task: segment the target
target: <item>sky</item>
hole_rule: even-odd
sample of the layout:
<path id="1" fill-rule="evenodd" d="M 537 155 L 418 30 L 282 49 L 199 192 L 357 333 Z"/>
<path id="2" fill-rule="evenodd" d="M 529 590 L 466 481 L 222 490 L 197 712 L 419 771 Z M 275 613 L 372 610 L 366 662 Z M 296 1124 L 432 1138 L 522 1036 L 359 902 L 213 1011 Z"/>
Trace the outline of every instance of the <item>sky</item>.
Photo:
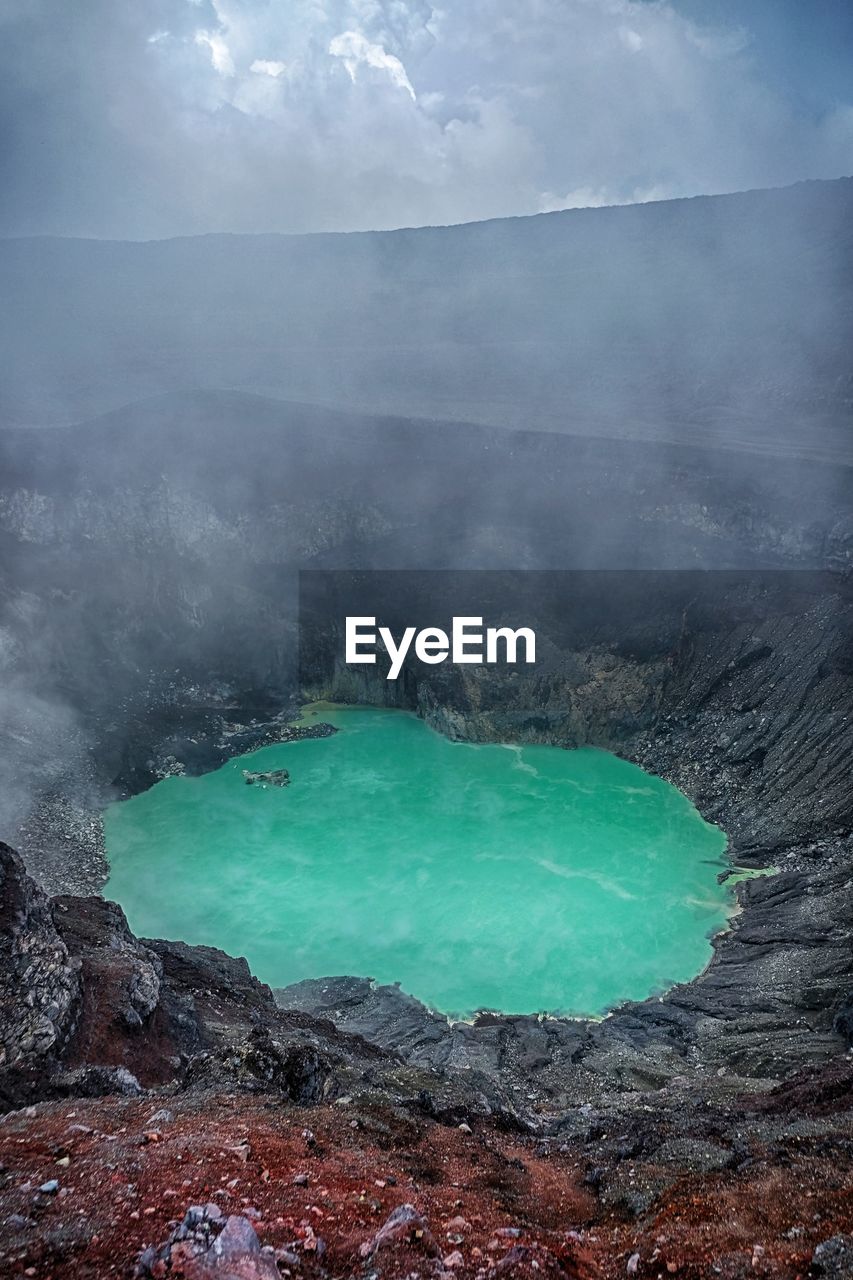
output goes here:
<path id="1" fill-rule="evenodd" d="M 384 229 L 738 190 L 853 174 L 853 0 L 444 0 L 438 5 L 425 0 L 3 0 L 0 4 L 0 235 L 48 234 L 143 239 L 216 231 L 255 232 Z"/>

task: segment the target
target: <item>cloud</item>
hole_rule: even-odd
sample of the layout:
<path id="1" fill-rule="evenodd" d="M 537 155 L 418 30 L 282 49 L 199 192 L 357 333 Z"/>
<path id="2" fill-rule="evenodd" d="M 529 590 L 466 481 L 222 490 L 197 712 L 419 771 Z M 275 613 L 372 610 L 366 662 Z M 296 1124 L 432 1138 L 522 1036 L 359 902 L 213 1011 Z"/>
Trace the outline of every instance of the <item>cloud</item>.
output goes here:
<path id="1" fill-rule="evenodd" d="M 233 60 L 227 44 L 222 36 L 215 32 L 199 30 L 194 38 L 197 44 L 208 47 L 210 51 L 211 64 L 216 71 L 225 76 L 234 76 L 235 68 Z"/>
<path id="2" fill-rule="evenodd" d="M 627 195 L 618 200 L 613 199 L 606 189 L 584 186 L 562 195 L 547 191 L 542 193 L 539 200 L 539 212 L 550 212 L 581 208 L 600 208 L 622 203 L 644 203 L 667 198 L 667 192 L 661 187 L 635 188 Z"/>
<path id="3" fill-rule="evenodd" d="M 249 70 L 254 73 L 267 75 L 273 78 L 280 76 L 286 69 L 286 64 L 280 61 L 265 59 L 255 59 L 251 64 Z"/>
<path id="4" fill-rule="evenodd" d="M 403 89 L 416 101 L 416 96 L 403 65 L 399 58 L 389 53 L 379 44 L 371 44 L 360 31 L 346 31 L 334 37 L 330 42 L 329 51 L 331 55 L 342 59 L 352 81 L 355 82 L 358 68 L 362 65 L 385 72 L 396 87 Z"/>
<path id="5" fill-rule="evenodd" d="M 634 52 L 638 52 L 644 48 L 644 41 L 642 36 L 637 31 L 630 27 L 623 26 L 619 28 L 619 36 L 626 48 Z"/>
<path id="6" fill-rule="evenodd" d="M 587 203 L 600 204 L 772 185 L 853 171 L 853 104 L 843 101 L 810 115 L 763 79 L 748 34 L 741 25 L 709 27 L 690 20 L 667 0 L 445 0 L 440 8 L 422 0 L 205 0 L 88 0 L 84 7 L 57 0 L 9 0 L 0 17 L 0 110 L 4 192 L 0 232 L 145 237 L 219 230 L 330 230 L 462 221 Z"/>

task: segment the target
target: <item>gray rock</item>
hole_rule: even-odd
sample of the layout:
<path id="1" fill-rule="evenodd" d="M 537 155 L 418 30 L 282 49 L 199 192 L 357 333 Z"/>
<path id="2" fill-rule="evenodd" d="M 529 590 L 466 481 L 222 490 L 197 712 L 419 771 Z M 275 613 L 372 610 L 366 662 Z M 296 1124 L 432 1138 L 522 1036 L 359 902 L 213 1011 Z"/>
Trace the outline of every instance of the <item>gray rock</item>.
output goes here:
<path id="1" fill-rule="evenodd" d="M 232 1215 L 227 1218 L 223 1228 L 213 1245 L 213 1252 L 216 1258 L 232 1262 L 237 1258 L 244 1254 L 260 1255 L 260 1243 L 254 1228 L 247 1217 L 240 1215 Z"/>
<path id="2" fill-rule="evenodd" d="M 47 1071 L 74 1030 L 81 993 L 79 964 L 73 960 L 56 930 L 48 901 L 26 873 L 19 855 L 0 841 L 0 1094 L 7 1090 L 10 1102 L 15 1100 L 17 1086 L 12 1071 Z"/>
<path id="3" fill-rule="evenodd" d="M 365 1252 L 365 1256 L 370 1256 L 389 1244 L 404 1242 L 416 1242 L 429 1252 L 435 1254 L 439 1252 L 426 1220 L 412 1204 L 406 1203 L 396 1207 L 376 1234 Z"/>
<path id="4" fill-rule="evenodd" d="M 850 1280 L 853 1275 L 853 1235 L 838 1235 L 819 1244 L 814 1251 L 812 1261 L 812 1268 L 816 1275 L 829 1280 Z"/>
<path id="5" fill-rule="evenodd" d="M 283 787 L 290 785 L 291 780 L 288 769 L 283 769 L 267 771 L 252 771 L 244 769 L 242 773 L 246 785 L 256 785 L 264 788 L 268 786 Z"/>

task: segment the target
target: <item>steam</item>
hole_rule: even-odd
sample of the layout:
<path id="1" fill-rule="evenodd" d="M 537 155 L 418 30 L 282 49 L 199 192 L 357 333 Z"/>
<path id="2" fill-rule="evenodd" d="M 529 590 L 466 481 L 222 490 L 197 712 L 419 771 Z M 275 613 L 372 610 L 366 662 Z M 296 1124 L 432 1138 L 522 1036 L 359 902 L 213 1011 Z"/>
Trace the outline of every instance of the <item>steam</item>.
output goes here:
<path id="1" fill-rule="evenodd" d="M 393 85 L 407 92 L 414 103 L 416 95 L 403 65 L 399 58 L 389 53 L 379 44 L 371 44 L 360 31 L 347 31 L 331 39 L 328 52 L 333 56 L 341 58 L 353 83 L 356 83 L 358 69 L 361 65 L 387 73 Z"/>

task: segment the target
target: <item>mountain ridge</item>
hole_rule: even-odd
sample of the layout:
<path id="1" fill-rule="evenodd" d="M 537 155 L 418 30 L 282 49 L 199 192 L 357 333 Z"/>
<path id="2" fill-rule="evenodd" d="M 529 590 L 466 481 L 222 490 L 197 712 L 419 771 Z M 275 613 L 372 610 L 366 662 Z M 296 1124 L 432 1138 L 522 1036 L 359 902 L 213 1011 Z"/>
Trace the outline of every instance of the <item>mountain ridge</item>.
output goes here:
<path id="1" fill-rule="evenodd" d="M 327 240 L 355 237 L 394 236 L 414 232 L 449 231 L 497 224 L 527 222 L 593 213 L 597 215 L 607 211 L 683 205 L 695 202 L 727 201 L 734 198 L 761 196 L 810 188 L 824 188 L 853 183 L 853 174 L 829 178 L 808 178 L 777 186 L 744 188 L 725 192 L 703 193 L 652 200 L 632 201 L 600 205 L 586 205 L 531 213 L 503 215 L 461 222 L 415 224 L 389 228 L 316 231 L 267 231 L 249 232 L 215 231 L 140 239 L 135 238 L 80 236 L 65 236 L 53 233 L 0 236 L 0 244 L 26 242 L 64 242 L 117 245 L 147 245 L 216 239 Z"/>
<path id="2" fill-rule="evenodd" d="M 589 210 L 409 231 L 308 236 L 209 236 L 146 242 L 23 240 L 0 242 L 0 289 L 7 302 L 0 319 L 0 424 L 28 426 L 77 422 L 167 392 L 222 389 L 360 412 L 590 436 L 720 444 L 723 448 L 839 459 L 849 457 L 853 435 L 853 268 L 853 179 L 738 195 Z"/>

